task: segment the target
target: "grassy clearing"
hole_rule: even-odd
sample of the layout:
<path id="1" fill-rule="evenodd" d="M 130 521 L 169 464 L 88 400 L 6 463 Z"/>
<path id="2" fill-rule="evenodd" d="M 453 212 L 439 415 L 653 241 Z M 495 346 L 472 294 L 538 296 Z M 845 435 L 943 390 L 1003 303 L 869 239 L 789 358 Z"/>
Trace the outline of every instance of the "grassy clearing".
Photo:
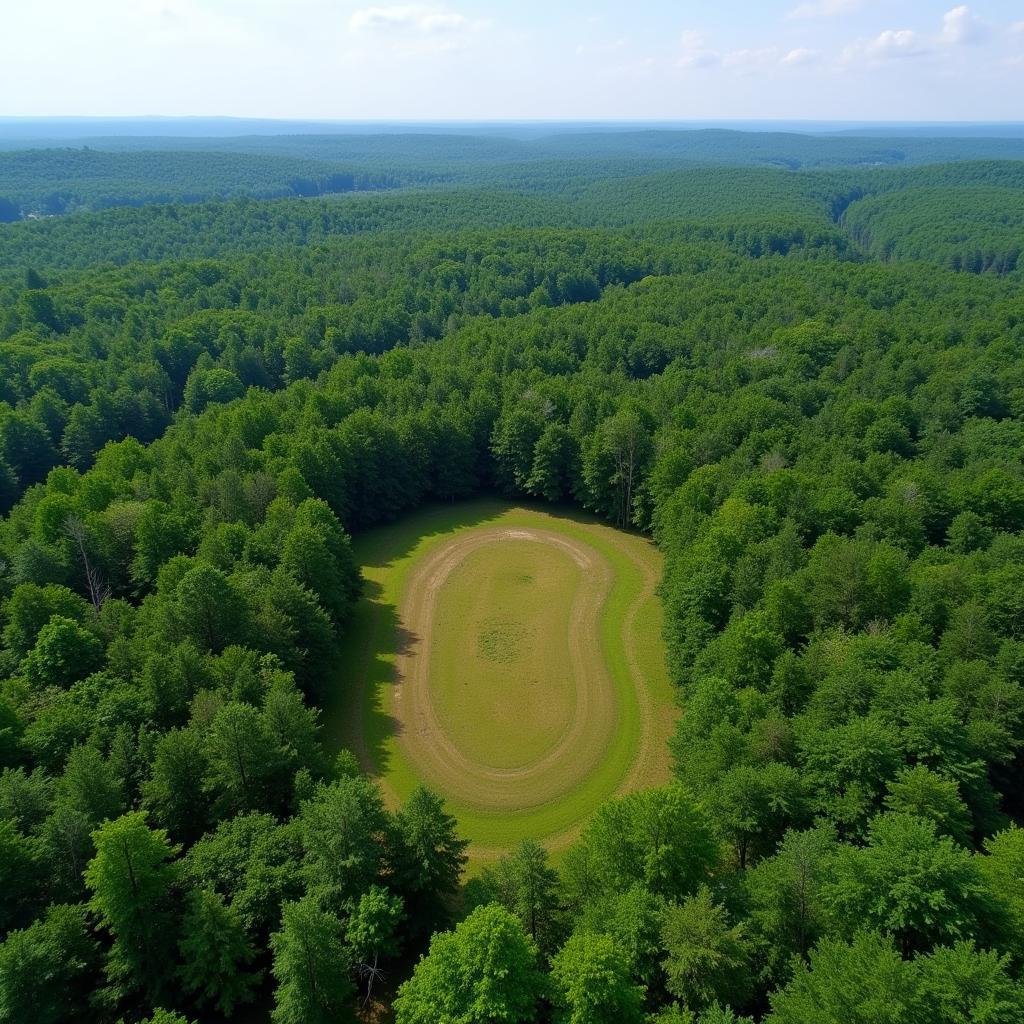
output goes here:
<path id="1" fill-rule="evenodd" d="M 428 668 L 435 707 L 452 741 L 468 758 L 483 765 L 508 767 L 526 765 L 547 752 L 567 729 L 576 708 L 573 672 L 566 641 L 570 626 L 570 608 L 579 587 L 586 585 L 572 559 L 551 547 L 522 540 L 503 543 L 498 563 L 492 545 L 471 553 L 453 572 L 437 597 L 435 630 Z"/>
<path id="2" fill-rule="evenodd" d="M 652 587 L 660 572 L 660 555 L 646 539 L 599 524 L 583 514 L 483 500 L 452 506 L 434 507 L 358 538 L 355 549 L 367 581 L 367 593 L 357 609 L 341 656 L 334 699 L 325 710 L 324 722 L 330 742 L 353 749 L 366 768 L 380 780 L 388 801 L 399 804 L 422 779 L 410 751 L 410 724 L 395 719 L 395 667 L 420 640 L 404 631 L 401 610 L 408 599 L 407 584 L 422 560 L 466 533 L 482 527 L 530 528 L 560 535 L 594 552 L 611 570 L 612 584 L 597 618 L 597 636 L 588 640 L 598 651 L 614 691 L 615 722 L 600 749 L 577 752 L 588 771 L 558 792 L 561 776 L 546 781 L 555 789 L 542 803 L 521 808 L 485 807 L 439 785 L 477 861 L 486 860 L 528 835 L 546 842 L 554 851 L 565 846 L 599 803 L 612 795 L 665 780 L 668 770 L 665 742 L 674 718 L 673 692 L 664 667 L 660 609 Z M 430 684 L 442 730 L 464 750 L 493 763 L 520 763 L 536 757 L 566 723 L 573 702 L 556 683 L 564 669 L 565 607 L 586 579 L 560 565 L 565 556 L 541 544 L 506 544 L 479 549 L 457 568 L 438 596 Z M 517 704 L 526 709 L 532 688 L 529 679 L 514 678 L 530 640 L 549 652 L 553 664 L 544 672 L 551 719 L 535 729 L 527 718 L 509 719 Z M 506 702 L 489 702 L 487 684 L 509 687 Z M 549 573 L 547 597 L 524 580 Z M 473 678 L 454 668 L 472 664 Z M 541 667 L 544 660 L 529 653 L 530 664 Z M 481 588 L 491 590 L 480 601 Z"/>

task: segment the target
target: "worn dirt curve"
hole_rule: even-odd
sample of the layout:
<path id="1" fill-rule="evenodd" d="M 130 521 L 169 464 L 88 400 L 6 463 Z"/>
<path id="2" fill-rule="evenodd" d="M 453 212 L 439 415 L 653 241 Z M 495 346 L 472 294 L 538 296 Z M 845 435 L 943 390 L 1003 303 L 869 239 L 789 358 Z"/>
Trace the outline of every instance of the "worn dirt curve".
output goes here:
<path id="1" fill-rule="evenodd" d="M 615 725 L 617 705 L 615 689 L 600 651 L 599 617 L 612 583 L 612 569 L 593 547 L 554 532 L 532 528 L 483 528 L 455 537 L 432 552 L 411 575 L 399 611 L 401 626 L 417 640 L 396 660 L 396 686 L 391 710 L 402 725 L 398 744 L 424 780 L 466 806 L 493 812 L 522 810 L 544 804 L 574 789 L 589 772 L 609 743 Z M 430 675 L 431 650 L 435 633 L 434 618 L 439 593 L 455 569 L 472 552 L 486 546 L 522 542 L 547 544 L 571 557 L 582 576 L 571 611 L 568 642 L 576 706 L 567 728 L 552 747 L 536 760 L 514 767 L 497 767 L 468 757 L 454 742 L 438 716 L 431 696 Z"/>

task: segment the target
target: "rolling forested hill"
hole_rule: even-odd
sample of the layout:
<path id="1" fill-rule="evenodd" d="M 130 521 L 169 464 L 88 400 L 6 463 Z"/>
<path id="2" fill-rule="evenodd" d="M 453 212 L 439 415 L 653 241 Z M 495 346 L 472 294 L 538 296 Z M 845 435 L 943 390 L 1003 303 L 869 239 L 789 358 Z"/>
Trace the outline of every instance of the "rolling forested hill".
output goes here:
<path id="1" fill-rule="evenodd" d="M 394 186 L 396 179 L 384 173 L 356 172 L 345 166 L 283 156 L 179 152 L 112 153 L 86 148 L 74 149 L 38 149 L 0 153 L 0 179 L 3 183 L 0 201 L 0 218 L 7 221 L 115 206 L 138 206 L 148 203 L 196 202 L 204 199 L 240 196 L 267 197 L 295 195 L 306 196 Z"/>
<path id="2" fill-rule="evenodd" d="M 953 271 L 1008 273 L 1016 268 L 1024 239 L 1024 192 L 1018 187 L 1002 188 L 985 185 L 958 187 L 929 187 L 911 188 L 862 200 L 846 210 L 843 224 L 871 256 L 882 259 L 920 259 L 934 261 Z"/>
<path id="3" fill-rule="evenodd" d="M 793 132 L 754 133 L 720 129 L 552 133 L 523 138 L 507 134 L 307 134 L 193 138 L 131 136 L 21 141 L 18 135 L 6 139 L 0 123 L 0 221 L 116 206 L 160 202 L 195 202 L 210 198 L 304 196 L 401 186 L 469 185 L 484 188 L 511 188 L 548 192 L 584 186 L 596 179 L 702 166 L 771 167 L 793 171 L 848 167 L 861 169 L 906 167 L 952 161 L 1024 159 L 1024 137 L 888 138 L 807 135 Z"/>
<path id="4" fill-rule="evenodd" d="M 374 981 L 400 1024 L 448 1020 L 810 1024 L 1012 1024 L 1024 1020 L 1024 269 L 1024 165 L 1017 141 L 599 133 L 528 141 L 493 137 L 203 140 L 155 151 L 132 139 L 116 151 L 36 150 L 0 155 L 0 190 L 16 207 L 67 194 L 64 215 L 0 225 L 0 1023 L 349 1020 Z M 529 841 L 465 880 L 463 842 L 440 799 L 423 789 L 396 807 L 319 726 L 339 654 L 363 585 L 349 539 L 425 504 L 493 494 L 575 508 L 652 537 L 666 557 L 660 591 L 669 671 L 682 710 L 671 746 L 674 781 L 603 805 L 558 863 Z M 331 183 L 399 191 L 317 197 Z"/>

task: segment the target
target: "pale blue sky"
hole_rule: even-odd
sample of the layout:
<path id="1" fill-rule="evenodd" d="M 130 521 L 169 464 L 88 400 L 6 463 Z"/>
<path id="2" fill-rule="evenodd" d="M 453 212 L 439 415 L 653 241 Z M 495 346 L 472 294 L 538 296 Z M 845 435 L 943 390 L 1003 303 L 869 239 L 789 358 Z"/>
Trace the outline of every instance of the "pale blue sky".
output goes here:
<path id="1" fill-rule="evenodd" d="M 375 3 L 313 0 L 27 0 L 9 5 L 2 17 L 7 34 L 0 69 L 0 115 L 216 115 L 344 119 L 723 119 L 1024 120 L 1024 0 L 978 0 L 967 5 L 929 0 L 686 0 L 469 2 Z"/>

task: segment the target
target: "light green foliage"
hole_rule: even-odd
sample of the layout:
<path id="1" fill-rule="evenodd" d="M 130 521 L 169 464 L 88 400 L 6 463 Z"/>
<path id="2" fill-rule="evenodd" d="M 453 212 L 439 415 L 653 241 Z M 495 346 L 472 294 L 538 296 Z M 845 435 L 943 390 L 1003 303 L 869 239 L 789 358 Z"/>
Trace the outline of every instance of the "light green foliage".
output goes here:
<path id="1" fill-rule="evenodd" d="M 190 1020 L 180 1014 L 160 1008 L 157 1008 L 151 1016 L 142 1021 L 141 1024 L 196 1024 L 196 1022 Z"/>
<path id="2" fill-rule="evenodd" d="M 657 894 L 669 899 L 682 897 L 694 891 L 719 861 L 719 850 L 708 816 L 689 791 L 680 784 L 671 785 L 630 795 L 603 805 L 585 830 L 580 841 L 566 858 L 566 878 L 570 894 L 585 902 L 623 890 L 638 882 Z"/>
<path id="3" fill-rule="evenodd" d="M 637 1024 L 642 1020 L 643 989 L 630 978 L 629 960 L 610 936 L 597 933 L 582 932 L 572 935 L 552 960 L 551 971 L 556 1009 L 555 1020 L 570 1024 Z"/>
<path id="4" fill-rule="evenodd" d="M 872 933 L 862 933 L 850 945 L 827 938 L 810 955 L 810 962 L 799 966 L 793 979 L 786 988 L 771 996 L 772 1011 L 767 1019 L 773 1024 L 805 1024 L 810 1020 L 827 1024 L 902 1024 L 914 1021 L 913 967 L 897 954 L 888 941 Z"/>
<path id="5" fill-rule="evenodd" d="M 810 1019 L 825 1024 L 965 1024 L 1015 1024 L 1024 1019 L 1024 988 L 1007 973 L 1007 961 L 990 952 L 976 950 L 970 943 L 958 943 L 910 961 L 901 959 L 888 940 L 874 933 L 862 931 L 849 944 L 826 938 L 810 955 L 809 964 L 799 964 L 792 982 L 771 997 L 772 1013 L 765 1019 L 771 1024 L 803 1024 Z"/>
<path id="6" fill-rule="evenodd" d="M 577 928 L 610 935 L 626 959 L 633 977 L 647 986 L 654 981 L 659 971 L 660 934 L 663 902 L 640 884 L 636 884 L 624 892 L 613 894 L 604 900 L 588 905 L 578 919 Z"/>
<path id="7" fill-rule="evenodd" d="M 389 893 L 386 888 L 376 885 L 372 885 L 361 897 L 346 925 L 346 940 L 352 951 L 353 959 L 357 962 L 365 963 L 376 962 L 377 958 L 393 956 L 398 951 L 397 930 L 404 914 L 402 901 L 399 896 Z"/>
<path id="8" fill-rule="evenodd" d="M 544 978 L 539 968 L 538 951 L 517 920 L 502 907 L 492 904 L 475 909 L 453 932 L 438 933 L 431 941 L 429 952 L 420 960 L 411 978 L 401 986 L 394 1004 L 396 1024 L 434 1024 L 441 1019 L 452 1024 L 485 1024 L 497 1020 L 515 1024 L 524 1024 L 535 1019 L 537 1002 L 544 989 Z"/>
<path id="9" fill-rule="evenodd" d="M 102 664 L 102 644 L 98 638 L 72 620 L 61 616 L 54 616 L 40 631 L 35 644 L 26 656 L 23 667 L 27 678 L 37 687 L 54 686 L 65 687 L 97 670 Z"/>
<path id="10" fill-rule="evenodd" d="M 968 845 L 970 836 L 970 822 L 967 808 L 960 796 L 956 781 L 944 778 L 924 765 L 918 765 L 902 771 L 888 786 L 889 792 L 885 798 L 885 805 L 889 810 L 906 813 L 933 821 L 938 833 L 949 836 L 962 845 Z"/>
<path id="11" fill-rule="evenodd" d="M 841 932 L 851 935 L 862 927 L 874 927 L 894 937 L 905 952 L 926 948 L 933 943 L 970 937 L 988 913 L 992 898 L 974 858 L 946 837 L 938 837 L 933 822 L 905 814 L 888 813 L 871 820 L 867 845 L 861 848 L 845 846 L 838 849 L 829 864 L 829 881 L 824 884 L 821 895 Z"/>
<path id="12" fill-rule="evenodd" d="M 100 922 L 113 935 L 113 945 L 108 956 L 107 972 L 112 981 L 128 990 L 137 988 L 156 999 L 171 984 L 165 967 L 173 958 L 177 930 L 171 908 L 171 888 L 178 876 L 177 865 L 171 862 L 176 850 L 167 839 L 166 832 L 148 827 L 144 812 L 132 812 L 101 826 L 93 835 L 96 853 L 86 868 L 85 881 L 92 895 L 90 903 Z"/>
<path id="13" fill-rule="evenodd" d="M 985 840 L 984 853 L 977 857 L 976 864 L 989 885 L 990 891 L 999 899 L 1004 920 L 995 922 L 1007 947 L 1013 950 L 1018 958 L 1024 955 L 1024 829 L 1012 826 Z"/>
<path id="14" fill-rule="evenodd" d="M 400 946 L 398 930 L 404 916 L 403 899 L 380 886 L 373 885 L 363 894 L 347 922 L 345 938 L 358 973 L 365 981 L 366 989 L 364 1003 L 370 999 L 375 981 L 381 976 L 380 961 L 396 955 Z"/>
<path id="15" fill-rule="evenodd" d="M 969 942 L 959 942 L 951 946 L 937 947 L 932 954 L 916 961 L 920 974 L 921 996 L 921 1019 L 928 1017 L 938 1022 L 953 1024 L 965 1021 L 975 1024 L 1020 1024 L 1024 1019 L 1024 986 L 1012 971 L 1010 958 L 989 950 L 978 950 Z"/>
<path id="16" fill-rule="evenodd" d="M 214 367 L 206 369 L 197 369 L 189 377 L 184 390 L 184 403 L 190 411 L 198 413 L 209 405 L 227 402 L 239 397 L 244 393 L 244 384 L 234 372 L 224 368 Z"/>

